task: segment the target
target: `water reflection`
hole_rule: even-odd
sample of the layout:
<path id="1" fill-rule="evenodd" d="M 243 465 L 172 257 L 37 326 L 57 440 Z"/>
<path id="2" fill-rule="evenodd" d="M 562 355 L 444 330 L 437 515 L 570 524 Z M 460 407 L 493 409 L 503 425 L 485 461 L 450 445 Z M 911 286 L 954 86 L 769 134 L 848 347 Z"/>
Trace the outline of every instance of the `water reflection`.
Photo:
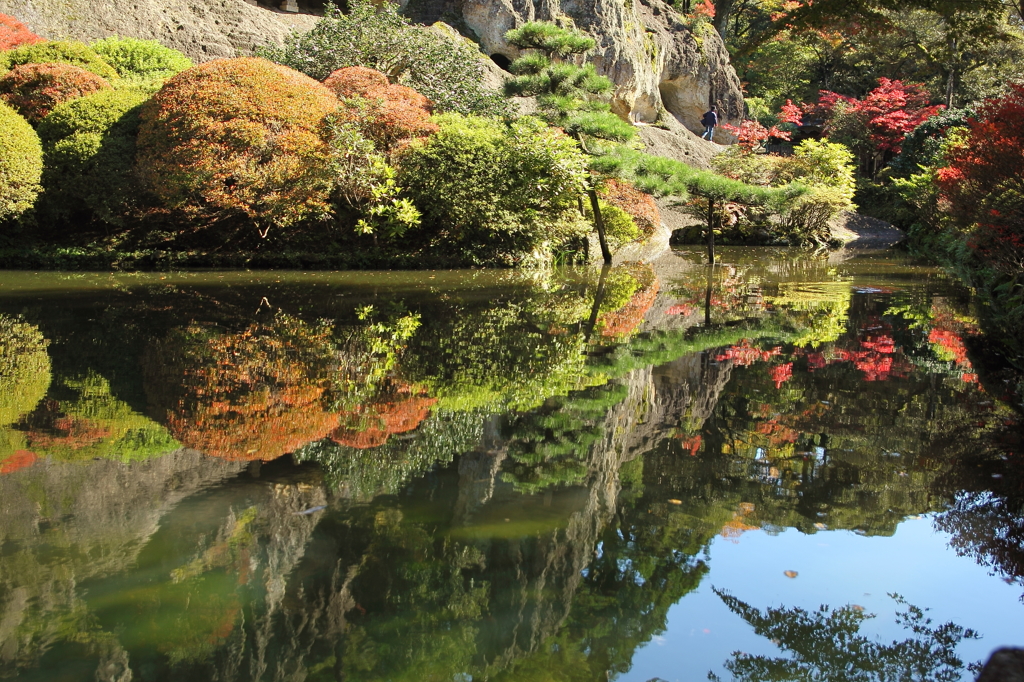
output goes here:
<path id="1" fill-rule="evenodd" d="M 56 292 L 18 288 L 0 299 L 3 348 L 0 448 L 0 675 L 28 679 L 411 679 L 604 680 L 629 671 L 636 650 L 667 628 L 667 611 L 709 576 L 714 539 L 793 527 L 807 534 L 840 529 L 886 538 L 906 517 L 934 511 L 956 546 L 1015 580 L 1020 574 L 1019 455 L 1014 415 L 984 390 L 967 351 L 978 332 L 968 297 L 932 272 L 884 262 L 834 264 L 789 256 L 707 268 L 683 258 L 590 272 L 446 275 L 443 285 L 422 274 L 419 285 L 270 277 L 224 287 L 213 276 Z M 835 625 L 854 635 L 864 614 L 850 611 L 759 610 L 723 595 L 736 614 L 765 634 Z M 824 635 L 785 660 L 735 658 L 726 668 L 742 680 L 775 670 L 804 672 L 847 653 L 829 652 Z M 932 677 L 954 679 L 962 672 L 947 656 Z M 919 647 L 940 631 L 918 627 Z"/>

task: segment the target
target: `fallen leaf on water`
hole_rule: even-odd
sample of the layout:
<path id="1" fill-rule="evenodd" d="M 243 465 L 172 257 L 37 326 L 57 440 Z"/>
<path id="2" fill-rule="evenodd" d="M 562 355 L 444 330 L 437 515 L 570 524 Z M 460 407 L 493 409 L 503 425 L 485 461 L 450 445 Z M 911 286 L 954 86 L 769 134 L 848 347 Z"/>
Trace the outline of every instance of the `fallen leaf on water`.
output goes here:
<path id="1" fill-rule="evenodd" d="M 853 606 L 852 604 L 852 609 L 859 612 L 864 611 L 864 607 L 863 606 L 854 604 Z"/>
<path id="2" fill-rule="evenodd" d="M 790 570 L 788 570 L 784 572 L 785 576 L 792 579 L 792 578 L 796 578 L 798 576 L 798 572 Z"/>
<path id="3" fill-rule="evenodd" d="M 682 501 L 678 499 L 670 499 L 667 501 L 671 504 L 677 505 L 681 505 Z"/>
<path id="4" fill-rule="evenodd" d="M 818 522 L 814 524 L 814 527 L 819 530 L 824 530 L 828 527 L 823 523 Z"/>

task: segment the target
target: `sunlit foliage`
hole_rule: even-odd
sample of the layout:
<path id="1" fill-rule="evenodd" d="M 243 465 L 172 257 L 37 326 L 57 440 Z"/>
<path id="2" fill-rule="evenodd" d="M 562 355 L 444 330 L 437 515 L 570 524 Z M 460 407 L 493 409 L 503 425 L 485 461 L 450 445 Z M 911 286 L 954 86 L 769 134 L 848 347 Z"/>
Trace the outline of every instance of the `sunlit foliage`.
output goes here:
<path id="1" fill-rule="evenodd" d="M 0 124 L 6 133 L 0 139 L 0 222 L 18 219 L 33 207 L 42 187 L 40 183 L 43 168 L 41 144 L 37 133 L 23 116 L 4 102 L 0 100 Z"/>
<path id="2" fill-rule="evenodd" d="M 167 207 L 195 220 L 245 217 L 266 234 L 272 227 L 285 228 L 303 220 L 322 217 L 330 212 L 330 198 L 334 183 L 325 119 L 338 108 L 338 100 L 328 88 L 293 70 L 257 58 L 219 59 L 187 70 L 170 79 L 142 110 L 142 124 L 138 140 L 138 167 L 144 183 Z"/>

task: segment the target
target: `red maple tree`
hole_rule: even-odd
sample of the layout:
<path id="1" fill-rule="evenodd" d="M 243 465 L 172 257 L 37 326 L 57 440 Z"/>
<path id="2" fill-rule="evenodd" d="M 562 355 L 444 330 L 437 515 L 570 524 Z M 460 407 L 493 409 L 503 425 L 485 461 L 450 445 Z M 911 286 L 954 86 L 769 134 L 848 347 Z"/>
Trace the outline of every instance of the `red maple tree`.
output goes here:
<path id="1" fill-rule="evenodd" d="M 1001 272 L 1015 277 L 1024 267 L 1024 142 L 1024 83 L 1011 83 L 1003 96 L 988 100 L 979 107 L 975 117 L 968 121 L 969 131 L 965 139 L 947 152 L 947 165 L 937 171 L 937 182 L 942 192 L 942 206 L 962 227 L 972 231 L 968 244 L 982 259 Z"/>
<path id="2" fill-rule="evenodd" d="M 45 39 L 32 32 L 27 26 L 13 17 L 5 14 L 0 13 L 0 51 L 9 50 L 24 45 L 31 45 L 46 41 Z"/>
<path id="3" fill-rule="evenodd" d="M 910 83 L 880 77 L 878 86 L 861 99 L 857 99 L 829 91 L 820 91 L 818 104 L 806 107 L 809 112 L 824 116 L 826 120 L 826 136 L 832 126 L 838 103 L 844 103 L 846 111 L 858 119 L 868 131 L 870 141 L 878 152 L 899 154 L 904 136 L 922 123 L 944 109 L 944 105 L 929 105 L 931 94 L 922 84 Z"/>

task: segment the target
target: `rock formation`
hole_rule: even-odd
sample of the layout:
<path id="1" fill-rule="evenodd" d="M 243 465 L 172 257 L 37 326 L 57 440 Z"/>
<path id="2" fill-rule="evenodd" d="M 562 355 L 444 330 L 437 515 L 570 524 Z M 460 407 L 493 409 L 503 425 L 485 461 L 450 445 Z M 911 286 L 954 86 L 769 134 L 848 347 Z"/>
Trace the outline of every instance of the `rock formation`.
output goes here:
<path id="1" fill-rule="evenodd" d="M 36 33 L 50 39 L 71 39 L 89 41 L 113 35 L 156 40 L 167 46 L 181 51 L 197 62 L 249 53 L 257 46 L 281 42 L 292 30 L 307 30 L 317 21 L 315 16 L 282 12 L 264 7 L 258 7 L 241 0 L 75 0 L 0 0 L 0 12 L 14 16 L 25 23 Z"/>
<path id="2" fill-rule="evenodd" d="M 519 53 L 503 39 L 505 32 L 528 21 L 540 20 L 572 25 L 594 37 L 599 44 L 592 57 L 599 72 L 608 76 L 617 84 L 611 104 L 617 114 L 640 123 L 680 123 L 692 132 L 701 132 L 700 118 L 709 105 L 717 102 L 723 122 L 738 123 L 744 112 L 739 81 L 730 63 L 723 43 L 709 22 L 690 28 L 680 13 L 660 0 L 428 0 L 404 0 L 405 11 L 414 21 L 430 24 L 441 21 L 458 26 L 477 41 L 483 51 L 505 65 Z M 16 16 L 34 31 L 50 39 L 70 38 L 88 41 L 114 34 L 156 40 L 199 61 L 250 53 L 256 46 L 281 42 L 290 31 L 309 29 L 317 19 L 313 15 L 280 11 L 241 0 L 101 0 L 0 0 L 0 12 Z M 702 165 L 701 143 L 690 136 L 686 136 L 696 165 Z M 729 136 L 724 130 L 720 142 Z"/>

